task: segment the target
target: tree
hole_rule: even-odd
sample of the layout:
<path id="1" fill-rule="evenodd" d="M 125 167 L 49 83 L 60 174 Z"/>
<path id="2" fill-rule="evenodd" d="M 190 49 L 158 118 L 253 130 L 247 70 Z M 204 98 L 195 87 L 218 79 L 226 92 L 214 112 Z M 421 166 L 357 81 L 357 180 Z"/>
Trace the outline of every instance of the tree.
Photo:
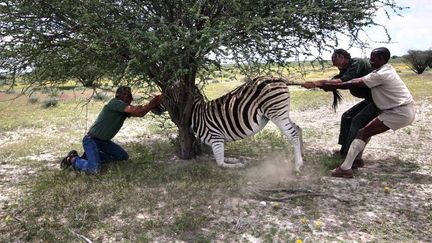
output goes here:
<path id="1" fill-rule="evenodd" d="M 432 50 L 430 50 L 432 49 L 428 50 L 428 67 L 431 68 L 432 68 Z"/>
<path id="2" fill-rule="evenodd" d="M 208 70 L 220 68 L 221 62 L 230 58 L 243 73 L 253 75 L 267 70 L 272 66 L 286 66 L 287 60 L 301 56 L 316 56 L 337 46 L 340 35 L 349 36 L 352 45 L 364 45 L 359 36 L 365 27 L 379 24 L 374 22 L 375 13 L 380 9 L 397 14 L 402 8 L 396 5 L 394 0 L 353 0 L 339 1 L 317 0 L 183 0 L 174 1 L 164 0 L 117 0 L 113 1 L 99 0 L 65 1 L 31 0 L 12 0 L 0 2 L 0 68 L 26 73 L 32 85 L 54 82 L 60 83 L 69 78 L 81 79 L 97 86 L 99 77 L 104 76 L 119 82 L 156 85 L 164 92 L 168 113 L 179 129 L 180 157 L 189 159 L 195 155 L 193 135 L 189 128 L 192 100 L 188 94 L 194 87 L 198 78 Z M 177 90 L 168 89 L 175 81 L 180 82 Z"/>
<path id="3" fill-rule="evenodd" d="M 408 65 L 411 70 L 418 74 L 422 74 L 427 67 L 431 65 L 432 61 L 432 51 L 430 50 L 426 51 L 416 50 L 409 50 L 407 55 L 404 56 L 404 60 Z"/>

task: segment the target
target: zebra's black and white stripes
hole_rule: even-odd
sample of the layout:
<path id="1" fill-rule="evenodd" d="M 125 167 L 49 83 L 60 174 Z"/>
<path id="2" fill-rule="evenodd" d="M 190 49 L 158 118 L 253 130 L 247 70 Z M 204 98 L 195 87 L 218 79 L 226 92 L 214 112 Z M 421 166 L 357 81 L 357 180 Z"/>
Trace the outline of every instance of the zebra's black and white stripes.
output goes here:
<path id="1" fill-rule="evenodd" d="M 285 79 L 270 77 L 258 77 L 246 83 L 225 95 L 215 100 L 205 102 L 201 96 L 197 95 L 194 101 L 191 122 L 191 126 L 197 137 L 207 144 L 211 146 L 218 165 L 224 167 L 237 167 L 242 165 L 225 163 L 224 158 L 224 143 L 227 141 L 233 141 L 245 138 L 255 134 L 262 130 L 270 119 L 291 141 L 294 146 L 295 158 L 295 167 L 298 171 L 303 164 L 302 155 L 302 140 L 301 129 L 295 124 L 291 120 L 289 116 L 290 96 L 288 87 L 288 83 Z"/>

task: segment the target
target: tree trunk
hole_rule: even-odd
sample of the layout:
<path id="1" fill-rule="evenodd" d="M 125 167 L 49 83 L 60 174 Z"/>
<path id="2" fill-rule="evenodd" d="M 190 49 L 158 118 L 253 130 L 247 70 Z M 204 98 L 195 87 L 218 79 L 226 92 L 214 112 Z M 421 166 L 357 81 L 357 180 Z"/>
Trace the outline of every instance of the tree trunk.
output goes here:
<path id="1" fill-rule="evenodd" d="M 177 149 L 177 155 L 182 159 L 191 159 L 195 157 L 201 153 L 200 144 L 195 137 L 193 132 L 190 127 L 193 104 L 193 89 L 187 84 L 179 82 L 171 86 L 165 90 L 164 95 L 164 103 L 168 112 L 169 112 L 171 119 L 176 125 L 178 128 L 178 135 L 176 143 Z"/>
<path id="2" fill-rule="evenodd" d="M 192 131 L 189 126 L 179 126 L 178 140 L 178 144 L 177 153 L 180 159 L 191 159 L 200 154 L 201 153 L 199 145 Z"/>

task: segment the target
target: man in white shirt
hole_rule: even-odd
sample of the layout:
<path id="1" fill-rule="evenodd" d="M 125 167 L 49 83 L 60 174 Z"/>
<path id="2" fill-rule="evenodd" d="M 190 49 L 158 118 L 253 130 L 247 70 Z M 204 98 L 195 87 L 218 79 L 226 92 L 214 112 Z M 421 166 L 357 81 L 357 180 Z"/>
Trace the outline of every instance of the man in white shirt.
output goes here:
<path id="1" fill-rule="evenodd" d="M 371 65 L 375 70 L 369 74 L 363 77 L 353 79 L 343 83 L 326 82 L 319 86 L 321 88 L 327 91 L 337 89 L 348 89 L 367 86 L 371 88 L 372 98 L 377 107 L 381 110 L 381 114 L 376 117 L 363 128 L 359 130 L 356 139 L 352 142 L 347 155 L 343 163 L 337 168 L 332 171 L 332 176 L 336 177 L 353 178 L 352 166 L 353 162 L 356 157 L 365 147 L 370 138 L 375 135 L 382 133 L 390 129 L 395 130 L 406 126 L 412 123 L 415 117 L 415 111 L 413 99 L 411 94 L 407 87 L 395 70 L 388 62 L 390 58 L 390 51 L 384 47 L 374 49 L 371 53 L 370 58 Z"/>

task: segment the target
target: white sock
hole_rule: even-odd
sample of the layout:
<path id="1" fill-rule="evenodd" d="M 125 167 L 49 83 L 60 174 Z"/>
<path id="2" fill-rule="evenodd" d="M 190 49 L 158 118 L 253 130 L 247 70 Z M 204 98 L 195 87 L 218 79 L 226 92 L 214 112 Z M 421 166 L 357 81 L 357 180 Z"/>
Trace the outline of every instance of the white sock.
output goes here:
<path id="1" fill-rule="evenodd" d="M 341 169 L 346 170 L 351 169 L 353 163 L 357 155 L 364 149 L 366 144 L 363 140 L 359 139 L 354 139 L 350 147 L 346 157 L 343 163 L 340 167 Z"/>
<path id="2" fill-rule="evenodd" d="M 359 153 L 356 157 L 355 160 L 363 159 L 362 158 L 362 157 L 364 151 L 364 147 L 363 150 L 360 152 Z M 365 148 L 369 142 L 371 139 L 372 138 L 368 138 L 365 142 Z"/>

